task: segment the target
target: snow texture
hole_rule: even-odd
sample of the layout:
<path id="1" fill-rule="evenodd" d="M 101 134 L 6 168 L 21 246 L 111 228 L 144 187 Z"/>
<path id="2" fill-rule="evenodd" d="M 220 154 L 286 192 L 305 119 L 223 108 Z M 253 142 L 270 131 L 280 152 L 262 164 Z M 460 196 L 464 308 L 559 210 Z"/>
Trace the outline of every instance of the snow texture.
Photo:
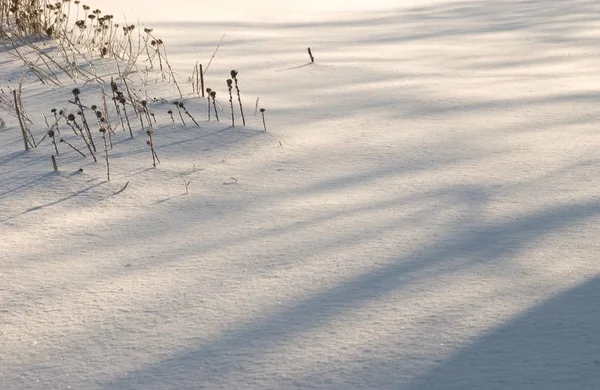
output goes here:
<path id="1" fill-rule="evenodd" d="M 104 160 L 94 163 L 65 148 L 59 157 L 59 172 L 51 171 L 51 143 L 25 153 L 17 121 L 4 112 L 0 139 L 0 383 L 1 389 L 472 389 L 600 389 L 600 218 L 599 97 L 598 46 L 600 2 L 593 0 L 399 1 L 296 1 L 110 0 L 91 5 L 152 27 L 165 41 L 170 61 L 179 75 L 189 108 L 201 127 L 172 123 L 163 103 L 152 104 L 157 118 L 154 140 L 161 163 L 155 169 L 138 123 L 134 140 L 121 131 L 110 154 L 112 178 L 106 181 Z M 24 102 L 37 136 L 46 130 L 41 114 L 66 101 L 74 85 L 82 88 L 82 101 L 90 91 L 78 84 L 52 90 L 30 79 L 24 89 Z M 193 97 L 187 78 L 197 60 L 206 65 L 224 33 L 223 41 L 206 75 L 206 85 L 218 91 L 221 122 L 206 120 L 206 100 Z M 226 81 L 230 69 L 237 69 L 249 125 L 230 127 Z M 174 85 L 149 78 L 148 90 L 154 97 L 178 98 Z M 14 80 L 24 68 L 6 52 L 2 52 L 2 80 Z M 254 111 L 257 97 L 266 111 L 267 132 Z M 316 62 L 308 65 L 307 46 L 312 47 Z"/>

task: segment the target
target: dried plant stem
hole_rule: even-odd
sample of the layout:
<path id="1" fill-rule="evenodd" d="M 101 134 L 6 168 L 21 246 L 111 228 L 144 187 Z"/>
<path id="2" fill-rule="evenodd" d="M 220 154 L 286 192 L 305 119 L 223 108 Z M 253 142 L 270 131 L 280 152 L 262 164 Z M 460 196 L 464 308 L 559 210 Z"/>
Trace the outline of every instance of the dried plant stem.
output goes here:
<path id="1" fill-rule="evenodd" d="M 29 148 L 28 142 L 29 142 L 23 121 L 20 111 L 17 95 L 17 91 L 13 90 L 14 101 L 15 103 L 15 108 L 17 116 L 22 133 L 25 149 L 28 152 Z"/>
<path id="2" fill-rule="evenodd" d="M 102 133 L 102 137 L 104 142 L 104 147 L 105 157 L 107 172 L 107 181 L 110 181 L 110 168 L 108 154 L 108 147 L 106 137 L 106 130 L 105 128 L 103 132 L 101 129 Z"/>
<path id="3" fill-rule="evenodd" d="M 307 50 L 310 57 L 311 63 L 314 63 L 314 58 L 310 47 L 309 46 Z"/>
<path id="4" fill-rule="evenodd" d="M 212 91 L 211 94 L 213 104 L 216 120 L 219 121 L 219 119 L 216 104 L 216 92 L 214 91 Z"/>
<path id="5" fill-rule="evenodd" d="M 261 109 L 260 112 L 261 110 L 263 125 L 265 133 L 267 131 L 265 119 L 265 109 Z"/>
<path id="6" fill-rule="evenodd" d="M 207 71 L 208 73 L 208 70 L 213 60 L 217 53 L 217 52 L 225 37 L 225 34 L 223 34 L 210 59 L 204 72 L 205 75 Z"/>
<path id="7" fill-rule="evenodd" d="M 60 141 L 65 143 L 74 150 L 84 157 L 86 157 L 84 153 L 83 153 L 78 149 L 71 144 L 65 140 L 61 138 Z"/>
<path id="8" fill-rule="evenodd" d="M 91 132 L 91 131 L 87 122 L 84 111 L 84 108 L 78 96 L 76 95 L 74 100 L 80 111 L 83 125 L 89 138 L 91 146 L 93 147 L 95 153 L 97 150 L 95 146 Z"/>
<path id="9" fill-rule="evenodd" d="M 59 153 L 56 142 L 55 137 L 53 134 L 51 137 L 52 138 L 52 142 L 54 146 L 56 154 L 57 155 L 59 155 Z"/>
<path id="10" fill-rule="evenodd" d="M 187 114 L 197 127 L 200 127 L 196 120 L 193 117 L 189 112 L 185 106 L 183 108 L 185 113 Z"/>
<path id="11" fill-rule="evenodd" d="M 128 116 L 125 106 L 125 103 L 122 103 L 124 115 L 125 115 L 126 121 L 130 134 L 131 138 L 133 138 L 133 135 Z"/>
<path id="12" fill-rule="evenodd" d="M 211 117 L 211 104 L 210 93 L 207 97 L 207 101 L 208 115 L 208 121 L 210 121 Z"/>
<path id="13" fill-rule="evenodd" d="M 246 124 L 243 110 L 242 103 L 240 94 L 240 90 L 238 86 L 238 81 L 237 77 L 234 77 L 235 87 L 237 92 L 238 100 L 240 108 L 241 118 L 242 116 L 243 126 L 247 125 Z"/>
<path id="14" fill-rule="evenodd" d="M 153 161 L 153 167 L 156 167 L 156 162 L 160 163 L 160 161 L 156 153 L 153 145 L 152 132 L 151 130 L 148 130 L 147 133 L 149 137 L 149 139 L 147 142 L 151 150 Z"/>
<path id="15" fill-rule="evenodd" d="M 178 102 L 176 102 L 175 105 L 179 114 L 181 120 L 183 125 L 186 126 L 185 122 L 182 115 Z"/>
<path id="16" fill-rule="evenodd" d="M 199 64 L 199 71 L 200 85 L 200 89 L 202 93 L 202 97 L 205 97 L 204 81 L 204 77 L 203 68 L 202 64 Z"/>
<path id="17" fill-rule="evenodd" d="M 87 147 L 95 162 L 97 162 L 97 160 L 92 149 L 92 148 L 85 135 L 82 128 L 77 124 L 78 123 L 74 121 L 72 122 L 76 125 L 75 126 L 80 133 L 80 135 L 83 139 Z M 73 128 L 73 125 L 69 122 L 68 122 L 71 127 Z"/>
<path id="18" fill-rule="evenodd" d="M 230 106 L 231 110 L 231 114 L 232 126 L 233 128 L 235 125 L 235 120 L 233 103 L 232 90 L 232 81 L 231 79 L 227 79 L 226 82 L 228 87 L 229 97 Z"/>

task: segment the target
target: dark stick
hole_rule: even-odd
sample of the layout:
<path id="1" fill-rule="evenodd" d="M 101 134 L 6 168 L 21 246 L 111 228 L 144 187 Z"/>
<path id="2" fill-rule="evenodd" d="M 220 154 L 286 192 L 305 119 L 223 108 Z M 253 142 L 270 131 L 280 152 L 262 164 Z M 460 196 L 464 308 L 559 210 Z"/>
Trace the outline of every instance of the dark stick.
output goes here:
<path id="1" fill-rule="evenodd" d="M 208 115 L 208 121 L 210 121 L 211 113 L 210 96 L 212 90 L 210 89 L 212 88 L 206 88 L 206 91 L 208 95 L 207 97 Z"/>
<path id="2" fill-rule="evenodd" d="M 107 168 L 107 181 L 110 181 L 110 170 L 108 154 L 108 148 L 106 138 L 106 128 L 102 127 L 100 129 L 101 134 L 102 132 L 102 136 L 104 143 L 104 147 L 106 164 Z"/>
<path id="3" fill-rule="evenodd" d="M 54 171 L 58 171 L 58 169 L 56 159 L 54 155 L 51 155 L 51 160 L 53 165 Z"/>
<path id="4" fill-rule="evenodd" d="M 201 89 L 202 93 L 202 97 L 205 97 L 204 80 L 203 72 L 203 68 L 202 64 L 199 64 L 199 68 L 200 84 Z"/>
<path id="5" fill-rule="evenodd" d="M 219 121 L 219 119 L 216 104 L 216 92 L 211 90 L 210 95 L 212 99 L 214 109 L 215 113 L 216 120 Z"/>
<path id="6" fill-rule="evenodd" d="M 237 70 L 231 70 L 230 74 L 235 83 L 235 87 L 237 92 L 238 100 L 240 108 L 240 112 L 242 117 L 243 125 L 244 126 L 246 125 L 245 120 L 240 93 L 240 88 L 239 90 L 238 83 L 237 74 L 238 74 Z"/>
<path id="7" fill-rule="evenodd" d="M 121 103 L 123 107 L 123 111 L 125 115 L 126 119 L 131 138 L 133 139 L 132 129 L 131 128 L 127 112 L 125 106 L 126 101 L 125 98 L 120 98 L 120 103 Z"/>
<path id="8" fill-rule="evenodd" d="M 231 113 L 232 127 L 236 126 L 235 125 L 234 112 L 233 104 L 232 89 L 232 81 L 231 79 L 227 79 L 226 82 L 228 87 L 229 95 L 229 100 L 231 109 Z"/>
<path id="9" fill-rule="evenodd" d="M 174 102 L 175 106 L 176 106 L 181 120 L 183 125 L 186 126 L 185 122 L 181 113 L 180 106 L 179 107 L 179 102 Z"/>
<path id="10" fill-rule="evenodd" d="M 81 114 L 82 120 L 83 125 L 89 138 L 92 147 L 93 147 L 95 153 L 97 151 L 95 146 L 91 132 L 85 116 L 84 109 L 79 97 L 80 92 L 78 88 L 74 88 L 72 92 L 74 96 L 74 99 L 75 103 L 79 108 Z"/>
<path id="11" fill-rule="evenodd" d="M 267 131 L 266 127 L 265 116 L 265 110 L 266 109 L 262 108 L 260 110 L 262 117 L 262 119 L 265 133 Z"/>
<path id="12" fill-rule="evenodd" d="M 22 118 L 20 112 L 19 103 L 18 105 L 17 91 L 13 89 L 13 93 L 15 105 L 15 109 L 18 119 L 22 132 L 23 141 L 24 141 L 25 150 L 28 151 L 29 149 L 27 134 L 25 130 Z"/>
<path id="13" fill-rule="evenodd" d="M 63 142 L 65 143 L 74 150 L 78 152 L 78 153 L 84 157 L 86 157 L 84 153 L 83 153 L 68 142 L 61 138 L 59 142 Z"/>
<path id="14" fill-rule="evenodd" d="M 311 63 L 314 63 L 314 56 L 313 58 L 312 52 L 310 47 L 308 47 L 308 53 L 310 57 L 311 61 Z"/>
<path id="15" fill-rule="evenodd" d="M 185 107 L 183 104 L 184 103 L 179 103 L 180 107 L 183 108 L 184 112 L 189 116 L 197 127 L 200 127 L 196 120 L 193 117 Z"/>
<path id="16" fill-rule="evenodd" d="M 55 133 L 52 129 L 48 131 L 48 134 L 52 139 L 53 144 L 55 148 L 56 155 L 60 154 L 59 153 L 57 147 L 57 145 L 55 139 Z"/>

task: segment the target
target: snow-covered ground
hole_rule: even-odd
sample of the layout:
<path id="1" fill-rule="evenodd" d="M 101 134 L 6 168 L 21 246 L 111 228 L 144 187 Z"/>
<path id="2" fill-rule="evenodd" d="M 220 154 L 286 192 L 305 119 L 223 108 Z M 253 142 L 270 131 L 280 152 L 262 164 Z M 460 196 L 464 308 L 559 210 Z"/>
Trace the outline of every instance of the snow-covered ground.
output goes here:
<path id="1" fill-rule="evenodd" d="M 59 156 L 59 172 L 52 172 L 50 142 L 25 153 L 17 121 L 3 112 L 7 126 L 0 130 L 0 389 L 461 389 L 596 389 L 600 387 L 600 185 L 600 143 L 599 2 L 593 0 L 403 1 L 301 1 L 110 0 L 89 5 L 146 25 L 165 40 L 169 58 L 200 127 L 173 124 L 160 102 L 152 106 L 157 118 L 154 140 L 161 163 L 155 169 L 138 122 L 133 141 L 121 130 L 110 154 L 112 181 L 106 182 L 104 159 L 95 164 L 64 147 Z M 31 80 L 24 87 L 24 102 L 39 137 L 45 130 L 42 114 L 65 105 L 72 87 L 81 87 L 83 101 L 94 91 L 76 83 L 54 91 Z M 206 121 L 206 100 L 193 97 L 187 78 L 196 62 L 207 64 L 224 33 L 223 41 L 206 75 L 206 85 L 218 91 L 221 122 Z M 231 69 L 238 69 L 248 125 L 230 128 L 226 80 Z M 177 99 L 175 86 L 148 78 L 149 96 Z M 19 74 L 16 60 L 1 52 L 3 83 Z M 255 109 L 256 98 L 266 110 L 267 133 Z M 308 65 L 307 46 L 312 47 L 317 63 Z"/>

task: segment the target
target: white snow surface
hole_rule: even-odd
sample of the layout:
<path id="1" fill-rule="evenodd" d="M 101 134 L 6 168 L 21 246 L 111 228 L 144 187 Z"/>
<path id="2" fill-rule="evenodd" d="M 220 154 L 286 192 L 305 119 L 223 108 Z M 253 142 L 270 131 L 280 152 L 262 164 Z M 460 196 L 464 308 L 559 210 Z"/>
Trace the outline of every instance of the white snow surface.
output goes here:
<path id="1" fill-rule="evenodd" d="M 153 104 L 158 122 L 153 139 L 162 164 L 153 169 L 144 134 L 134 120 L 134 140 L 120 130 L 110 157 L 112 176 L 108 183 L 101 152 L 97 164 L 61 147 L 58 172 L 52 172 L 50 142 L 25 153 L 17 121 L 4 112 L 6 127 L 0 130 L 0 389 L 19 389 L 591 389 L 600 389 L 600 157 L 599 3 L 593 0 L 401 1 L 299 1 L 109 0 L 90 5 L 147 25 L 163 38 L 191 111 L 201 128 L 170 121 L 167 105 Z M 84 102 L 92 92 L 80 83 L 53 90 L 29 78 L 22 92 L 35 135 L 41 138 L 46 128 L 41 114 L 66 105 L 70 90 L 78 85 Z M 218 91 L 220 122 L 206 120 L 206 100 L 192 96 L 187 78 L 197 60 L 206 66 L 223 34 L 223 41 L 206 75 L 206 85 Z M 225 80 L 231 69 L 237 69 L 248 123 L 244 128 L 236 108 L 236 126 L 232 128 Z M 177 99 L 175 86 L 148 76 L 148 96 Z M 2 79 L 15 81 L 24 68 L 4 51 Z M 265 109 L 267 132 L 255 110 L 256 97 Z M 307 46 L 312 47 L 317 63 L 308 64 Z"/>

